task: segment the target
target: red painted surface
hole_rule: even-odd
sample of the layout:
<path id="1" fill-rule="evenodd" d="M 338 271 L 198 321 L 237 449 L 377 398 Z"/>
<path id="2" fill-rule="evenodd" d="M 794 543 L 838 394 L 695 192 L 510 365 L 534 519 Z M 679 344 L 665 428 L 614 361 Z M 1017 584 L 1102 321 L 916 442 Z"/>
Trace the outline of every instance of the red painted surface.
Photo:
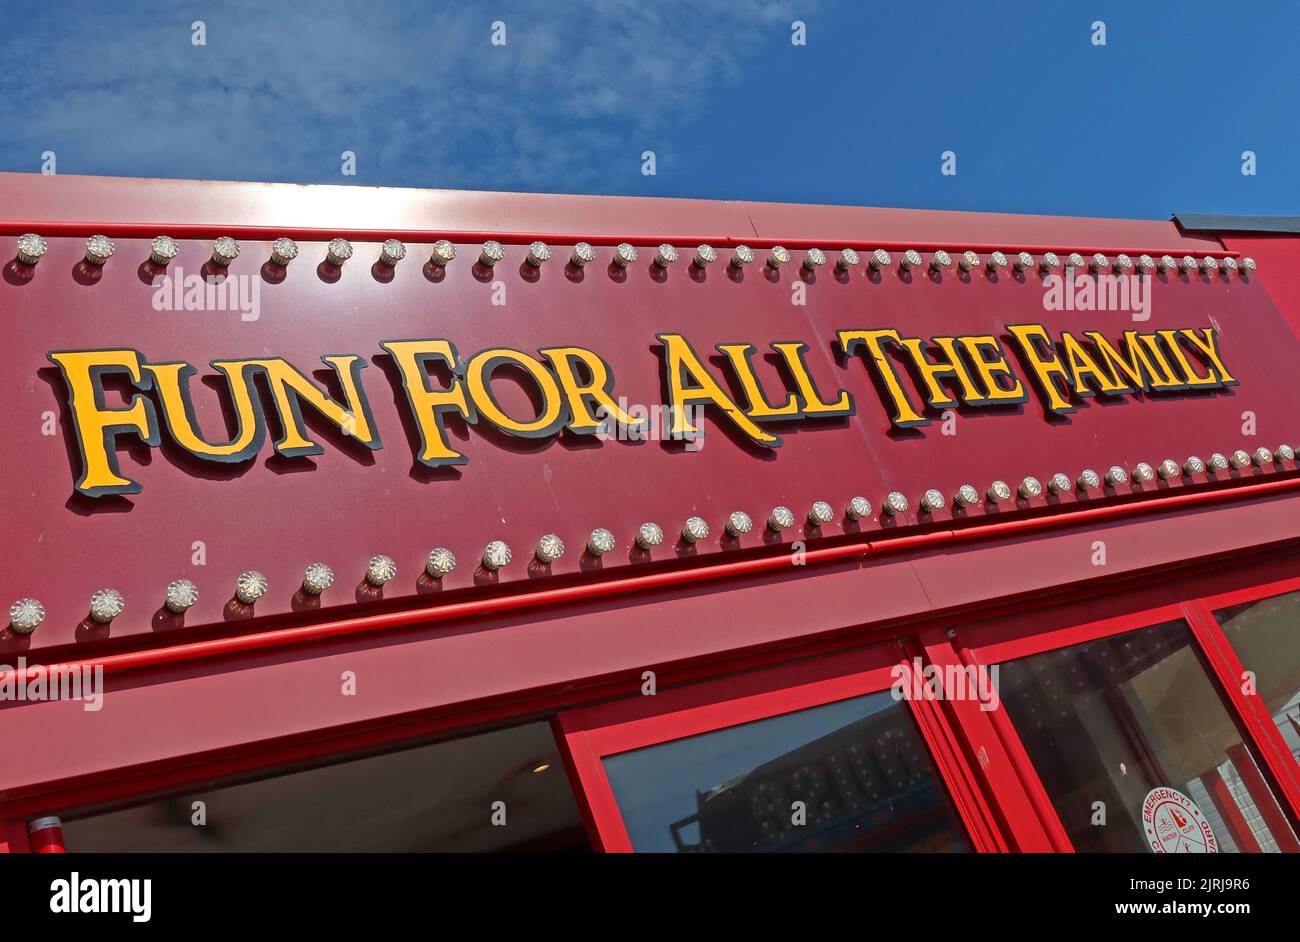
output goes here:
<path id="1" fill-rule="evenodd" d="M 717 248 L 745 245 L 755 248 L 782 245 L 790 249 L 820 247 L 827 240 L 802 236 L 713 234 L 698 230 L 687 233 L 605 233 L 589 235 L 567 231 L 504 231 L 492 229 L 473 230 L 315 227 L 244 224 L 224 224 L 219 231 L 234 238 L 268 241 L 282 236 L 305 241 L 324 241 L 337 237 L 363 242 L 381 242 L 390 237 L 421 242 L 437 236 L 459 244 L 493 239 L 504 244 L 527 245 L 535 240 L 563 244 L 578 237 L 592 245 L 613 246 L 632 238 L 649 245 L 671 243 L 692 246 L 703 241 Z M 29 232 L 58 237 L 85 238 L 97 234 L 118 238 L 149 239 L 163 231 L 174 237 L 211 238 L 212 224 L 38 219 L 22 220 L 14 218 L 0 222 L 0 232 L 16 235 Z M 1098 252 L 1108 255 L 1145 252 L 1154 256 L 1200 250 L 1235 257 L 1242 253 L 1227 249 L 1212 239 L 1209 244 L 1160 248 L 1149 244 L 1127 243 L 1099 245 L 1077 243 L 1019 241 L 986 243 L 970 241 L 960 243 L 966 248 L 980 252 L 1077 252 L 1089 256 Z M 835 246 L 859 249 L 875 249 L 931 251 L 950 248 L 953 241 L 864 239 L 859 235 L 850 235 L 836 241 Z"/>
<path id="2" fill-rule="evenodd" d="M 0 598 L 41 597 L 50 616 L 30 639 L 0 632 L 0 665 L 16 659 L 119 664 L 106 710 L 89 714 L 77 703 L 0 703 L 0 740 L 24 761 L 0 765 L 0 834 L 14 850 L 27 846 L 21 819 L 368 746 L 543 714 L 635 692 L 645 668 L 672 684 L 895 636 L 915 639 L 932 662 L 959 658 L 942 630 L 1046 596 L 1091 596 L 1124 579 L 1150 579 L 1199 562 L 1197 580 L 1228 559 L 1268 549 L 1281 555 L 1263 567 L 1280 580 L 1300 571 L 1287 546 L 1300 524 L 1294 469 L 1244 470 L 1224 484 L 1155 484 L 1117 496 L 1034 500 L 1031 506 L 883 525 L 878 519 L 794 534 L 808 541 L 809 566 L 772 565 L 781 550 L 753 533 L 738 545 L 718 541 L 727 512 L 745 508 L 760 526 L 772 504 L 787 503 L 801 519 L 813 500 L 904 493 L 1036 476 L 1295 441 L 1294 338 L 1272 304 L 1287 308 L 1300 279 L 1256 250 L 1262 270 L 1255 278 L 1157 282 L 1153 319 L 1043 312 L 1038 279 L 881 278 L 817 276 L 803 308 L 789 304 L 796 264 L 770 283 L 755 266 L 736 284 L 718 264 L 698 283 L 680 263 L 661 284 L 647 271 L 653 243 L 670 232 L 688 256 L 692 241 L 936 247 L 1222 253 L 1215 239 L 1184 237 L 1169 223 L 707 202 L 0 175 L 0 232 L 28 220 L 49 220 L 74 233 L 90 221 L 134 227 L 96 285 L 73 280 L 82 237 L 55 237 L 33 280 L 0 280 L 0 316 L 6 317 L 0 432 L 12 446 L 3 500 L 12 552 L 0 572 Z M 654 333 L 677 328 L 703 353 L 718 341 L 803 340 L 822 391 L 850 390 L 858 416 L 790 432 L 776 454 L 739 444 L 709 419 L 703 451 L 691 454 L 650 444 L 526 442 L 451 425 L 470 462 L 453 473 L 416 471 L 378 340 L 446 336 L 461 350 L 580 343 L 613 365 L 617 392 L 636 402 L 662 402 Z M 150 359 L 192 361 L 273 354 L 309 369 L 322 354 L 356 352 L 373 363 L 362 375 L 385 446 L 367 462 L 322 434 L 326 454 L 294 463 L 261 455 L 232 472 L 164 451 L 122 447 L 122 470 L 143 482 L 142 494 L 96 502 L 70 497 L 73 477 L 64 436 L 41 436 L 42 411 L 59 411 L 62 395 L 46 350 L 133 345 Z M 959 418 L 956 437 L 929 430 L 891 435 L 879 397 L 860 360 L 840 364 L 829 349 L 836 327 L 896 326 L 910 336 L 988 332 L 1032 319 L 1055 330 L 1218 326 L 1239 388 L 1213 396 L 1085 406 L 1067 420 L 1045 421 L 1037 397 L 1013 414 Z M 972 837 L 982 849 L 1069 849 L 1016 757 L 1017 741 L 985 713 L 948 705 L 918 712 L 918 722 Z M 305 242 L 283 285 L 262 284 L 262 316 L 156 313 L 138 271 L 153 224 L 184 235 L 179 266 L 197 272 L 215 235 L 237 225 L 300 233 Z M 492 277 L 507 284 L 507 307 L 489 305 L 490 286 L 473 278 L 469 244 L 440 283 L 420 271 L 429 243 L 446 232 L 548 235 L 558 258 L 527 282 L 516 244 Z M 596 566 L 578 552 L 592 526 L 609 526 L 624 544 L 642 520 L 657 520 L 671 535 L 692 512 L 708 518 L 714 535 L 693 551 L 664 544 L 647 561 L 618 551 Z M 362 238 L 337 284 L 319 279 L 324 235 L 405 234 L 411 251 L 390 285 L 371 277 L 377 245 Z M 621 283 L 599 262 L 575 283 L 558 263 L 575 240 L 636 242 L 642 257 Z M 272 586 L 251 620 L 230 620 L 225 607 L 240 569 L 260 568 Z M 322 558 L 339 574 L 321 609 L 292 610 L 304 565 Z M 128 610 L 105 632 L 80 627 L 92 591 L 108 584 L 123 590 Z M 181 624 L 155 617 L 168 580 L 194 578 L 203 597 Z M 439 595 L 415 580 L 432 545 L 450 545 L 461 565 Z M 474 585 L 473 561 L 493 538 L 509 541 L 516 559 L 500 580 Z M 398 559 L 399 575 L 378 600 L 357 592 L 367 557 L 380 551 Z M 525 566 L 538 535 L 562 534 L 570 551 L 548 574 Z M 199 423 L 210 435 L 222 418 L 211 387 L 195 386 Z M 256 274 L 269 247 L 249 228 L 237 270 Z M 1285 767 L 1258 716 L 1247 722 L 1274 777 Z M 1235 591 L 1260 579 L 1223 572 L 1214 591 Z M 340 672 L 355 671 L 361 696 L 338 696 Z M 1105 539 L 1110 562 L 1103 573 L 1090 560 L 1094 540 Z M 1259 436 L 1242 437 L 1241 412 L 1256 412 Z M 189 565 L 194 539 L 207 544 L 207 566 Z M 524 395 L 501 384 L 506 407 L 523 411 Z M 756 355 L 764 384 L 775 387 L 780 374 Z M 1300 794 L 1291 780 L 1282 789 L 1294 814 Z"/>
<path id="3" fill-rule="evenodd" d="M 98 670 L 114 674 L 276 648 L 288 648 L 332 638 L 350 638 L 417 625 L 534 609 L 566 603 L 766 573 L 779 573 L 791 565 L 785 554 L 692 568 L 439 605 L 233 636 L 199 640 L 76 661 L 58 661 L 0 669 L 0 682 L 30 678 L 49 669 Z M 810 566 L 844 560 L 878 559 L 885 555 L 935 549 L 945 545 L 994 540 L 1082 523 L 1086 524 L 1183 507 L 1202 506 L 1300 490 L 1300 477 L 1250 482 L 1238 482 L 1238 486 L 1170 495 L 1157 502 L 1132 502 L 1064 511 L 1055 516 L 979 522 L 960 529 L 942 529 L 872 541 L 861 540 L 805 551 L 799 565 Z"/>
<path id="4" fill-rule="evenodd" d="M 951 239 L 964 243 L 1008 242 L 1073 248 L 1090 245 L 1115 245 L 1137 250 L 1167 247 L 1173 252 L 1212 253 L 1220 244 L 1211 237 L 1181 234 L 1171 222 L 850 207 L 816 206 L 753 202 L 433 190 L 90 177 L 0 173 L 0 188 L 5 196 L 4 219 L 126 223 L 162 222 L 220 226 L 240 223 L 319 230 L 553 232 L 593 241 L 663 234 L 836 239 L 877 238 L 886 245 Z"/>
<path id="5" fill-rule="evenodd" d="M 81 284 L 71 273 L 82 253 L 82 239 L 55 238 L 32 279 L 0 282 L 0 309 L 10 321 L 2 433 L 25 458 L 11 467 L 6 510 L 14 532 L 34 536 L 0 578 L 5 597 L 41 597 L 50 616 L 32 639 L 0 638 L 0 653 L 97 642 L 282 615 L 315 616 L 312 600 L 294 596 L 306 563 L 323 559 L 339 576 L 320 604 L 332 611 L 557 576 L 581 577 L 655 560 L 687 562 L 771 544 L 760 523 L 772 506 L 784 502 L 801 518 L 815 499 L 841 509 L 855 493 L 879 503 L 894 488 L 915 500 L 922 490 L 1051 474 L 1239 447 L 1241 411 L 1251 409 L 1280 442 L 1293 430 L 1283 374 L 1288 358 L 1282 322 L 1254 281 L 1169 278 L 1155 283 L 1152 320 L 1135 324 L 1124 315 L 1044 313 L 1038 277 L 915 277 L 819 274 L 803 308 L 789 303 L 797 266 L 770 280 L 755 266 L 736 282 L 720 264 L 698 281 L 681 264 L 660 282 L 648 271 L 651 245 L 622 280 L 597 263 L 578 282 L 554 262 L 529 282 L 516 245 L 490 278 L 506 284 L 507 306 L 490 304 L 491 285 L 475 278 L 469 244 L 437 284 L 420 270 L 429 245 L 416 243 L 390 284 L 368 270 L 378 246 L 362 243 L 337 284 L 316 275 L 323 245 L 306 242 L 283 284 L 262 284 L 260 318 L 244 323 L 235 313 L 157 313 L 137 266 L 147 255 L 147 240 L 123 238 L 97 284 Z M 707 419 L 704 447 L 696 454 L 658 443 L 600 443 L 568 437 L 528 442 L 451 420 L 452 437 L 470 463 L 433 472 L 414 463 L 402 399 L 377 342 L 388 338 L 448 337 L 464 355 L 498 343 L 525 350 L 576 342 L 603 355 L 614 369 L 616 392 L 639 404 L 664 401 L 654 333 L 680 330 L 700 352 L 719 342 L 805 340 L 810 369 L 823 391 L 849 390 L 859 414 L 784 430 L 785 445 L 773 451 L 742 443 L 718 421 Z M 141 494 L 95 500 L 74 495 L 62 382 L 45 352 L 106 346 L 133 346 L 152 361 L 181 359 L 201 366 L 212 358 L 280 355 L 306 370 L 325 353 L 358 352 L 373 365 L 361 373 L 385 448 L 371 454 L 318 429 L 326 454 L 301 460 L 271 457 L 269 442 L 255 460 L 234 466 L 203 463 L 171 447 L 120 446 L 122 470 L 142 483 Z M 399 210 L 392 191 L 373 192 L 371 206 L 355 192 L 323 187 L 309 208 L 299 188 L 5 176 L 0 182 L 10 218 L 169 220 L 221 228 L 222 224 L 378 226 L 377 206 L 393 209 L 387 223 L 401 229 L 436 221 L 450 229 L 543 228 L 580 234 L 680 232 L 826 234 L 828 249 L 855 225 L 879 227 L 882 237 L 974 238 L 982 220 L 980 243 L 1043 241 L 1049 232 L 1042 219 L 692 202 L 419 193 Z M 841 363 L 831 352 L 837 327 L 897 326 L 912 335 L 997 331 L 1016 321 L 1042 321 L 1059 330 L 1221 326 L 1225 359 L 1243 384 L 1227 394 L 1084 406 L 1069 418 L 1045 421 L 1037 400 L 997 413 L 958 418 L 958 435 L 944 438 L 938 428 L 891 433 L 880 397 L 860 358 Z M 1058 225 L 1056 243 L 1194 245 L 1163 224 L 1073 220 Z M 108 584 L 124 592 L 128 609 L 107 629 L 82 625 L 91 592 Z M 273 588 L 251 613 L 229 605 L 235 576 L 246 567 L 265 572 Z M 179 576 L 194 579 L 202 596 L 182 621 L 160 612 L 163 586 Z M 436 544 L 451 547 L 462 564 L 441 586 L 419 578 L 425 554 Z M 366 559 L 380 551 L 396 558 L 400 575 L 379 595 L 361 584 Z M 790 534 L 810 539 L 912 526 L 918 518 L 907 515 Z M 196 381 L 195 407 L 200 428 L 219 438 L 224 414 L 214 389 Z M 491 538 L 512 545 L 517 560 L 496 576 L 474 571 L 475 560 Z M 613 529 L 623 547 L 595 564 L 578 550 L 596 525 Z M 548 569 L 527 561 L 539 535 L 559 532 L 571 551 Z M 670 538 L 650 555 L 628 550 L 631 535 L 645 519 L 660 522 Z M 708 519 L 715 536 L 689 550 L 671 537 L 692 513 Z M 739 541 L 719 542 L 723 520 L 734 509 L 747 509 L 761 526 Z M 186 239 L 172 267 L 197 272 L 210 251 L 206 240 Z M 525 391 L 505 378 L 495 388 L 507 412 L 528 413 Z M 256 275 L 268 246 L 248 241 L 231 272 Z M 1007 508 L 935 513 L 932 521 L 1007 515 Z M 774 364 L 756 355 L 760 378 L 771 391 L 781 382 Z M 64 436 L 42 435 L 41 415 L 57 410 Z M 206 565 L 191 565 L 196 540 L 206 547 Z M 1035 504 L 1097 502 L 1072 495 Z"/>
<path id="6" fill-rule="evenodd" d="M 323 753 L 344 748 L 337 738 L 360 730 L 353 746 L 420 734 L 423 718 L 439 719 L 441 732 L 605 697 L 636 694 L 644 669 L 658 670 L 664 687 L 690 663 L 705 673 L 742 670 L 744 656 L 759 650 L 778 660 L 796 658 L 809 641 L 858 639 L 918 631 L 917 618 L 931 616 L 938 625 L 965 624 L 984 616 L 991 598 L 1061 592 L 1087 579 L 1103 592 L 1147 569 L 1163 578 L 1185 562 L 1187 546 L 1204 550 L 1216 570 L 1253 543 L 1293 539 L 1299 498 L 1290 508 L 1270 501 L 1235 509 L 1232 528 L 1221 526 L 1222 511 L 1186 513 L 1105 532 L 1112 562 L 1102 578 L 1088 560 L 1095 532 L 1045 533 L 1031 540 L 956 547 L 946 555 L 937 581 L 919 582 L 915 567 L 928 556 L 906 555 L 863 564 L 846 563 L 647 595 L 634 595 L 528 613 L 430 625 L 363 639 L 334 639 L 289 649 L 134 673 L 109 681 L 110 707 L 93 714 L 69 702 L 0 704 L 0 735 L 25 761 L 0 765 L 0 802 L 20 800 L 33 814 L 92 803 L 129 776 L 147 775 L 131 789 L 148 790 L 165 770 L 193 768 L 196 780 L 230 774 L 232 756 L 252 756 L 255 766 L 294 760 L 298 743 L 318 744 Z M 339 677 L 348 669 L 360 678 L 358 697 L 339 697 Z M 81 797 L 51 807 L 38 796 L 69 791 Z M 1296 556 L 1285 555 L 1275 565 L 1297 571 Z M 74 748 L 47 748 L 51 742 L 76 744 Z M 201 761 L 219 763 L 206 774 Z"/>
<path id="7" fill-rule="evenodd" d="M 1296 331 L 1300 335 L 1300 236 L 1291 235 L 1244 234 L 1228 233 L 1223 236 L 1224 245 L 1230 249 L 1255 258 L 1263 271 L 1269 272 L 1262 280 L 1280 311 Z"/>
<path id="8" fill-rule="evenodd" d="M 963 741 L 953 728 L 940 704 L 923 698 L 909 700 L 913 720 L 917 724 L 929 755 L 938 771 L 939 780 L 945 783 L 947 794 L 969 835 L 973 849 L 986 852 L 1006 852 L 1013 847 L 999 827 L 999 813 L 978 788 L 969 773 L 969 757 L 963 754 Z"/>

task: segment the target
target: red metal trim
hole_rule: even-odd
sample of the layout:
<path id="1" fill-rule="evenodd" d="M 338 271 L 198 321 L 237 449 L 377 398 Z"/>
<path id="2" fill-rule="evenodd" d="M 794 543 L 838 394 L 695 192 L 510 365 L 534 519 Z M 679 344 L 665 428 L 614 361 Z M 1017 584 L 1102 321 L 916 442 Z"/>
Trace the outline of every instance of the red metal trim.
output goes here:
<path id="1" fill-rule="evenodd" d="M 984 806 L 1011 842 L 1012 849 L 1022 852 L 1043 852 L 1058 849 L 1016 770 L 1009 754 L 1003 746 L 989 714 L 999 712 L 981 710 L 978 703 L 970 700 L 952 700 L 942 704 L 951 717 L 954 729 L 969 751 L 958 765 L 986 792 Z M 964 662 L 940 628 L 923 628 L 918 634 L 919 643 L 928 661 L 941 668 L 961 666 Z"/>
<path id="2" fill-rule="evenodd" d="M 1008 842 L 991 826 L 994 819 L 984 804 L 976 798 L 978 793 L 971 790 L 960 752 L 945 734 L 943 720 L 937 704 L 923 699 L 908 699 L 912 714 L 939 777 L 947 786 L 948 795 L 970 839 L 974 852 L 1005 852 L 1009 850 Z"/>
<path id="3" fill-rule="evenodd" d="M 6 817 L 0 819 L 0 853 L 27 853 L 32 851 L 27 822 L 23 817 Z"/>
<path id="4" fill-rule="evenodd" d="M 981 639 L 971 645 L 970 650 L 977 651 L 982 663 L 989 665 L 1028 657 L 1047 651 L 1084 643 L 1168 621 L 1185 620 L 1185 613 L 1175 601 L 1160 606 L 1113 617 L 1105 617 L 1047 630 L 1030 626 L 1021 621 L 990 627 L 980 633 Z"/>
<path id="5" fill-rule="evenodd" d="M 1277 784 L 1281 800 L 1289 805 L 1294 816 L 1300 821 L 1300 771 L 1276 726 L 1272 716 L 1259 696 L 1248 696 L 1241 690 L 1242 679 L 1246 670 L 1221 627 L 1208 600 L 1201 598 L 1185 601 L 1185 617 L 1219 681 L 1225 696 L 1257 746 L 1264 762 Z"/>
<path id="6" fill-rule="evenodd" d="M 589 687 L 521 692 L 519 696 L 462 703 L 448 713 L 394 716 L 383 722 L 313 732 L 287 740 L 248 743 L 239 750 L 188 756 L 161 763 L 121 770 L 121 779 L 97 774 L 87 780 L 61 784 L 56 791 L 26 794 L 0 803 L 0 812 L 33 816 L 56 812 L 68 817 L 72 811 L 145 794 L 174 793 L 196 785 L 288 770 L 316 761 L 349 761 L 379 752 L 415 747 L 447 735 L 466 735 L 611 698 L 626 698 L 634 693 L 641 681 L 622 678 L 607 679 L 595 678 Z M 719 664 L 713 661 L 656 667 L 662 689 L 715 680 L 719 674 Z M 726 672 L 757 672 L 791 661 L 790 649 L 736 653 L 726 658 Z M 846 639 L 838 638 L 800 646 L 797 658 L 814 658 L 843 652 Z M 864 642 L 856 636 L 851 645 L 860 648 Z"/>
<path id="7" fill-rule="evenodd" d="M 363 616 L 326 623 L 271 630 L 57 664 L 59 668 L 74 669 L 101 666 L 105 673 L 144 669 L 210 657 L 244 653 L 345 636 L 353 636 L 403 627 L 592 599 L 623 593 L 679 586 L 702 581 L 749 575 L 788 568 L 789 559 L 782 555 L 723 563 L 505 596 L 478 599 L 441 606 Z M 976 524 L 958 529 L 944 529 L 884 539 L 859 541 L 807 551 L 804 558 L 807 565 L 983 539 L 998 539 L 1046 528 L 1062 528 L 1075 524 L 1261 496 L 1300 489 L 1300 477 L 1240 484 L 1234 487 L 1174 494 L 1149 501 L 1136 501 L 1060 512 L 1052 515 Z M 0 673 L 0 680 L 16 681 L 17 669 Z M 25 669 L 30 678 L 38 668 L 49 669 L 50 665 L 31 664 Z"/>
<path id="8" fill-rule="evenodd" d="M 1267 556 L 1257 559 L 1248 566 L 1237 566 L 1218 568 L 1206 572 L 1193 583 L 1188 584 L 1184 593 L 1180 596 L 1184 601 L 1204 603 L 1205 610 L 1210 613 L 1239 604 L 1272 598 L 1300 590 L 1300 576 L 1294 574 L 1300 571 L 1300 556 L 1293 552 Z"/>
<path id="9" fill-rule="evenodd" d="M 1196 600 L 1203 604 L 1206 611 L 1212 614 L 1218 610 L 1244 603 L 1264 600 L 1300 590 L 1300 575 L 1262 583 L 1254 583 L 1250 585 L 1205 595 L 1198 595 Z"/>
<path id="10" fill-rule="evenodd" d="M 581 730 L 567 731 L 564 722 L 565 713 L 558 713 L 551 718 L 551 728 L 576 804 L 579 809 L 589 841 L 593 849 L 602 852 L 615 852 L 602 835 L 598 822 L 607 819 L 611 813 L 617 815 L 617 809 L 601 802 L 612 802 L 612 795 L 605 796 L 597 789 L 587 789 L 583 782 L 594 781 L 600 774 L 600 770 L 592 767 L 590 750 L 581 745 L 575 749 L 570 740 L 581 740 L 584 734 Z M 620 848 L 621 852 L 631 848 Z"/>
<path id="11" fill-rule="evenodd" d="M 560 733 L 558 737 L 568 770 L 582 797 L 580 807 L 588 833 L 594 847 L 606 853 L 633 853 L 633 848 L 599 754 L 591 744 L 586 730 L 580 726 L 573 712 L 559 714 L 555 721 Z"/>
<path id="12" fill-rule="evenodd" d="M 162 761 L 54 784 L 52 788 L 0 796 L 0 822 L 7 815 L 37 816 L 50 813 L 72 818 L 88 808 L 111 805 L 148 796 L 183 793 L 188 789 L 290 771 L 315 762 L 345 762 L 382 752 L 410 748 L 444 737 L 466 735 L 551 714 L 557 715 L 596 703 L 634 696 L 642 680 L 625 676 L 594 679 L 590 686 L 520 692 L 518 696 L 460 703 L 453 710 L 390 717 L 386 720 L 311 732 L 286 739 L 249 742 L 231 750 L 172 757 Z M 856 634 L 850 638 L 823 639 L 791 648 L 729 654 L 724 663 L 713 660 L 659 666 L 647 664 L 647 669 L 656 669 L 661 690 L 716 681 L 721 674 L 756 673 L 797 660 L 817 659 L 873 643 Z"/>
<path id="13" fill-rule="evenodd" d="M 1011 765 L 1023 787 L 1054 851 L 1073 853 L 1075 849 L 1047 793 L 1009 716 L 1003 710 L 993 711 L 990 721 L 999 739 Z"/>
<path id="14" fill-rule="evenodd" d="M 590 744 L 603 757 L 846 699 L 888 688 L 892 682 L 890 672 L 897 660 L 887 643 L 844 651 L 831 656 L 779 666 L 766 671 L 733 675 L 657 693 L 653 696 L 633 697 L 577 710 L 579 722 L 588 735 Z"/>
<path id="15" fill-rule="evenodd" d="M 1287 820 L 1280 806 L 1276 801 L 1274 792 L 1258 768 L 1248 749 L 1243 743 L 1228 748 L 1227 753 L 1274 839 L 1283 853 L 1294 853 L 1300 850 L 1300 844 L 1297 840 L 1293 827 Z"/>
<path id="16" fill-rule="evenodd" d="M 148 765 L 125 767 L 83 779 L 62 781 L 36 791 L 23 790 L 0 802 L 0 813 L 32 816 L 47 813 L 62 813 L 66 817 L 79 809 L 116 803 L 146 795 L 168 794 L 211 781 L 267 774 L 317 760 L 347 761 L 381 749 L 405 748 L 442 735 L 462 735 L 480 729 L 634 694 L 642 681 L 621 675 L 608 678 L 594 678 L 589 686 L 522 691 L 516 696 L 488 701 L 465 701 L 449 711 L 394 716 L 379 722 L 312 731 L 286 739 L 249 742 L 237 748 L 202 754 L 177 755 Z M 796 648 L 765 648 L 679 663 L 646 664 L 657 670 L 661 689 L 716 680 L 720 675 L 763 670 L 795 660 L 815 658 L 871 643 L 863 634 L 886 639 L 892 626 L 885 625 L 801 642 Z M 987 617 L 1023 611 L 1023 601 L 980 610 Z M 916 624 L 917 629 L 938 625 L 942 618 Z M 1019 850 L 1051 848 L 1044 842 L 1041 847 L 1020 846 Z M 1095 588 L 1080 590 L 1088 598 Z"/>
<path id="17" fill-rule="evenodd" d="M 1258 571 L 1259 565 L 1244 570 L 1238 569 L 1209 573 L 1195 582 L 1180 582 L 1173 586 L 1183 600 L 1187 620 L 1202 647 L 1234 709 L 1251 734 L 1293 815 L 1300 821 L 1300 769 L 1275 724 L 1271 713 L 1259 696 L 1248 696 L 1241 692 L 1240 681 L 1246 670 L 1214 613 L 1226 607 L 1275 597 L 1300 590 L 1300 575 L 1260 582 L 1251 581 L 1252 574 Z M 1279 570 L 1296 567 L 1294 558 L 1268 561 L 1269 568 Z M 1230 589 L 1221 589 L 1225 585 L 1235 585 Z"/>
<path id="18" fill-rule="evenodd" d="M 1233 797 L 1220 771 L 1216 768 L 1211 768 L 1200 776 L 1234 841 L 1243 853 L 1260 853 L 1261 849 L 1252 831 Z"/>
<path id="19" fill-rule="evenodd" d="M 0 234 L 15 235 L 31 231 L 47 237 L 86 237 L 97 234 L 118 238 L 153 238 L 163 233 L 180 238 L 199 238 L 226 235 L 236 238 L 271 241 L 280 237 L 323 242 L 340 237 L 361 242 L 381 242 L 392 237 L 416 243 L 445 239 L 463 244 L 493 239 L 508 244 L 527 244 L 535 240 L 563 246 L 577 241 L 573 232 L 516 232 L 485 230 L 324 229 L 313 227 L 275 227 L 241 224 L 223 226 L 185 223 L 92 222 L 72 221 L 0 221 Z M 780 245 L 797 250 L 830 245 L 840 248 L 932 251 L 957 248 L 979 252 L 1002 251 L 1012 253 L 1027 251 L 1037 255 L 1045 252 L 1116 255 L 1121 253 L 1182 256 L 1191 251 L 1186 247 L 1168 250 L 1129 246 L 992 243 L 961 243 L 949 241 L 923 241 L 905 242 L 856 239 L 829 241 L 805 238 L 777 238 L 754 235 L 742 236 L 696 234 L 682 235 L 598 235 L 581 237 L 593 245 L 615 245 L 624 241 L 643 244 L 669 243 L 689 246 L 704 242 L 719 247 L 732 247 L 743 244 L 762 247 Z M 1217 256 L 1240 256 L 1240 252 L 1217 248 L 1212 251 Z"/>
<path id="20" fill-rule="evenodd" d="M 941 779 L 947 784 L 949 796 L 971 840 L 973 849 L 978 852 L 1009 852 L 1011 846 L 999 825 L 997 816 L 979 788 L 970 765 L 970 752 L 965 750 L 938 703 L 920 698 L 913 698 L 908 700 L 915 720 Z M 923 650 L 916 645 L 904 642 L 903 646 L 910 658 L 920 657 L 925 661 Z"/>

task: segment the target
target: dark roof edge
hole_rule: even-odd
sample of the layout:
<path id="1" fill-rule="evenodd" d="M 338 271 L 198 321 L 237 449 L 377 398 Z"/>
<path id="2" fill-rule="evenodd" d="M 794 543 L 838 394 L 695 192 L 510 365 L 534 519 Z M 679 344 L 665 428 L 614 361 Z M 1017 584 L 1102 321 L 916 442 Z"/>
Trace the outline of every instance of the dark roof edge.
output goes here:
<path id="1" fill-rule="evenodd" d="M 1183 232 L 1260 232 L 1300 234 L 1300 216 L 1251 216 L 1181 213 L 1175 213 L 1173 219 Z"/>

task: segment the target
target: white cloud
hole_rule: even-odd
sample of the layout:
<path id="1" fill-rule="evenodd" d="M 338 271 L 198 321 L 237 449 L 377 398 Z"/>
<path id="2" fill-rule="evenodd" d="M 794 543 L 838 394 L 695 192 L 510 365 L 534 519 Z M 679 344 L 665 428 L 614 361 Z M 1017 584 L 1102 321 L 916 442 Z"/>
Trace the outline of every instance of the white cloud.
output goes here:
<path id="1" fill-rule="evenodd" d="M 156 17 L 113 8 L 41 18 L 0 40 L 6 70 L 0 71 L 0 162 L 5 169 L 36 170 L 42 150 L 57 151 L 60 172 L 276 180 L 336 180 L 341 150 L 358 153 L 358 183 L 616 191 L 620 173 L 634 183 L 643 149 L 655 149 L 663 160 L 673 140 L 690 133 L 701 102 L 715 96 L 762 93 L 762 86 L 742 87 L 741 79 L 763 49 L 788 42 L 789 23 L 816 8 L 815 0 L 801 2 L 647 3 L 628 0 L 586 3 L 475 4 L 471 9 L 419 3 L 301 5 L 273 14 L 266 3 L 225 2 L 191 14 Z M 497 18 L 507 23 L 508 45 L 490 46 L 490 23 Z M 190 20 L 206 21 L 207 46 L 190 44 Z"/>

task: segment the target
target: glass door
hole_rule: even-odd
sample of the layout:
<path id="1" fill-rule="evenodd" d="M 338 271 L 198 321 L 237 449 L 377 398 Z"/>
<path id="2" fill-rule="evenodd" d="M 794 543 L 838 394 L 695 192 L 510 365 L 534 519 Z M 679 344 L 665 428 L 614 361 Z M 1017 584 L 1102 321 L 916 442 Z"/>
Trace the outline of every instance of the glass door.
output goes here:
<path id="1" fill-rule="evenodd" d="M 965 657 L 988 668 L 996 680 L 1001 705 L 992 718 L 1060 848 L 1094 852 L 1146 850 L 1159 853 L 1300 851 L 1293 825 L 1255 745 L 1217 679 L 1180 606 L 1175 604 L 1074 624 L 1069 612 L 1041 613 L 958 630 L 957 638 Z M 1118 598 L 1097 604 L 1113 610 L 1124 607 Z"/>

